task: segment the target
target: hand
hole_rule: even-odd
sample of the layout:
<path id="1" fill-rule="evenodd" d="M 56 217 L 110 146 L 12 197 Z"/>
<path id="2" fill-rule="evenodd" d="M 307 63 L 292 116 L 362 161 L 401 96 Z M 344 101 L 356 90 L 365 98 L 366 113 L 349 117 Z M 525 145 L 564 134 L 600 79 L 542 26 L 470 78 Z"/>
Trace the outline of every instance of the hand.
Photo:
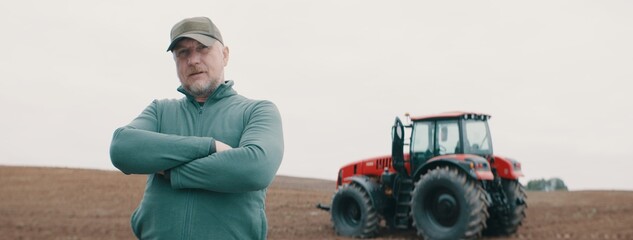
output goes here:
<path id="1" fill-rule="evenodd" d="M 170 177 L 169 170 L 162 170 L 156 173 L 156 174 L 161 176 L 167 179 L 168 180 L 170 180 Z"/>
<path id="2" fill-rule="evenodd" d="M 215 140 L 216 153 L 217 152 L 219 152 L 231 149 L 233 148 L 228 145 L 222 142 Z"/>

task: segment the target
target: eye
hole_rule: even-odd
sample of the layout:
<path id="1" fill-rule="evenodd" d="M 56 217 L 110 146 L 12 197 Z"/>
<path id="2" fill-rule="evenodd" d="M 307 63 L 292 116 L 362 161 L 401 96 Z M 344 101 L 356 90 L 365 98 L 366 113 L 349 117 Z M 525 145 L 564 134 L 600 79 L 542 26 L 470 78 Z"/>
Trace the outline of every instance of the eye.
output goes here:
<path id="1" fill-rule="evenodd" d="M 204 52 L 208 51 L 209 47 L 204 45 L 199 45 L 196 47 L 196 51 L 199 52 Z"/>
<path id="2" fill-rule="evenodd" d="M 187 49 L 180 49 L 175 51 L 175 56 L 178 58 L 182 58 L 187 56 L 189 52 L 189 50 Z"/>

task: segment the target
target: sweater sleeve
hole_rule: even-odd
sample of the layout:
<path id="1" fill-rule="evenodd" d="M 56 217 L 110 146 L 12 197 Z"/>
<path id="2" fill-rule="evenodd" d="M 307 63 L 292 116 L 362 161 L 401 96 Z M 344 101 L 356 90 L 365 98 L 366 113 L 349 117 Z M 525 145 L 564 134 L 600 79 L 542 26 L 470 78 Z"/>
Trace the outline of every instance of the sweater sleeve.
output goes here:
<path id="1" fill-rule="evenodd" d="M 196 188 L 219 192 L 233 193 L 260 190 L 266 188 L 272 181 L 282 161 L 284 145 L 281 118 L 277 108 L 274 104 L 268 101 L 262 101 L 254 106 L 242 135 L 238 146 L 232 149 L 216 153 L 176 167 L 171 170 L 171 183 L 173 188 Z"/>
<path id="2" fill-rule="evenodd" d="M 139 116 L 126 126 L 116 129 L 110 147 L 110 157 L 114 166 L 126 174 L 149 174 L 175 167 L 202 157 L 209 156 L 212 143 L 215 139 L 208 137 L 182 136 L 158 133 L 157 101 L 155 99 Z"/>

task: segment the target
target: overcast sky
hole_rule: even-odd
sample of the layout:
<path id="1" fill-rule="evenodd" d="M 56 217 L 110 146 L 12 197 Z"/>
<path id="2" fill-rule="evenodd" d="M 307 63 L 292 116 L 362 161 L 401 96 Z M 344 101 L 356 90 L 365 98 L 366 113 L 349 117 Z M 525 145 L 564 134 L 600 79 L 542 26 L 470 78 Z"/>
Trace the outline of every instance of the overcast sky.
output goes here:
<path id="1" fill-rule="evenodd" d="M 171 54 L 166 52 L 171 26 L 184 17 L 208 16 L 217 24 L 231 53 L 225 77 L 235 80 L 235 90 L 250 98 L 271 100 L 277 104 L 282 114 L 286 147 L 284 159 L 278 174 L 335 180 L 339 167 L 356 160 L 390 153 L 390 128 L 394 118 L 403 114 L 422 115 L 458 110 L 484 112 L 493 116 L 490 121 L 495 153 L 522 161 L 525 177 L 521 180 L 561 177 L 572 190 L 595 189 L 633 189 L 633 99 L 631 83 L 633 76 L 633 1 L 342 1 L 183 1 L 168 3 L 153 1 L 22 1 L 0 2 L 0 20 L 2 55 L 0 59 L 0 134 L 0 165 L 26 165 L 114 169 L 109 159 L 109 147 L 113 130 L 130 122 L 154 99 L 183 97 L 176 90 L 179 84 Z"/>

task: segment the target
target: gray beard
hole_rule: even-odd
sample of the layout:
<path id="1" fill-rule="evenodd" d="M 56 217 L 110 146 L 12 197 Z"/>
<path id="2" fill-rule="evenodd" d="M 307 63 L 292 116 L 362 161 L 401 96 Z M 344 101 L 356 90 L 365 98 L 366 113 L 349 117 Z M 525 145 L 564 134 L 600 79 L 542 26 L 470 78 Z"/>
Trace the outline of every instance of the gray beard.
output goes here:
<path id="1" fill-rule="evenodd" d="M 209 97 L 218 86 L 219 84 L 209 81 L 198 81 L 189 86 L 183 86 L 186 91 L 193 96 L 197 98 L 202 97 Z"/>

